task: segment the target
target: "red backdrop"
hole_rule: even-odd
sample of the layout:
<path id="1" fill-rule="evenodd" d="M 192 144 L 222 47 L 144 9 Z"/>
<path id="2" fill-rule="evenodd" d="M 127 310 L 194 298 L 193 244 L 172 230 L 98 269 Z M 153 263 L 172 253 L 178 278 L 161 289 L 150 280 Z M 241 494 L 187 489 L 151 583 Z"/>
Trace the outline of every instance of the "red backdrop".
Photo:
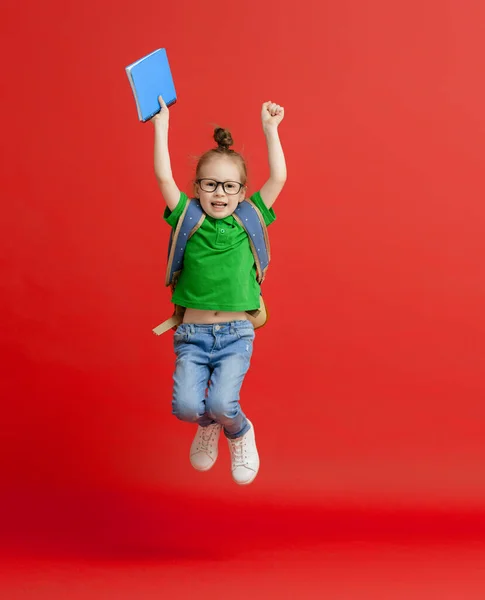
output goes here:
<path id="1" fill-rule="evenodd" d="M 179 516 L 186 511 L 195 524 L 198 510 L 230 515 L 232 506 L 245 506 L 259 523 L 283 510 L 300 524 L 316 511 L 338 506 L 473 511 L 485 502 L 483 420 L 485 335 L 484 80 L 484 10 L 481 2 L 353 0 L 272 4 L 254 2 L 99 2 L 3 3 L 2 13 L 2 194 L 0 279 L 2 402 L 0 458 L 4 529 L 9 541 L 40 548 L 68 534 L 72 545 L 100 531 L 114 548 L 120 539 L 153 544 L 154 515 L 164 513 L 163 531 L 177 540 Z M 214 470 L 202 476 L 191 469 L 187 455 L 194 429 L 171 416 L 172 335 L 157 338 L 150 332 L 170 311 L 170 295 L 163 285 L 168 228 L 161 218 L 163 204 L 152 170 L 153 126 L 139 123 L 124 66 L 158 47 L 167 47 L 179 99 L 171 111 L 170 146 L 174 173 L 180 187 L 189 190 L 196 156 L 209 147 L 214 123 L 228 127 L 248 162 L 251 190 L 256 190 L 267 178 L 266 150 L 259 120 L 261 102 L 271 99 L 286 107 L 281 133 L 288 165 L 288 182 L 275 207 L 278 219 L 270 230 L 274 258 L 263 290 L 271 311 L 271 323 L 258 334 L 252 367 L 243 388 L 243 407 L 255 424 L 262 465 L 256 484 L 242 490 L 231 482 L 226 449 Z"/>

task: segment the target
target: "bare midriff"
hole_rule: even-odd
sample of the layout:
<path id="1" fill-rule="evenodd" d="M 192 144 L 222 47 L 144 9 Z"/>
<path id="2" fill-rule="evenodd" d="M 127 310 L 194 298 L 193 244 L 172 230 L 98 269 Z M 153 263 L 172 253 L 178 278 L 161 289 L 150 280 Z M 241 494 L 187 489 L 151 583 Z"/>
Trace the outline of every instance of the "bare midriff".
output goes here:
<path id="1" fill-rule="evenodd" d="M 203 310 L 190 308 L 186 308 L 183 320 L 184 323 L 202 324 L 213 324 L 244 320 L 248 320 L 248 315 L 245 311 L 239 312 L 214 311 L 208 310 Z"/>

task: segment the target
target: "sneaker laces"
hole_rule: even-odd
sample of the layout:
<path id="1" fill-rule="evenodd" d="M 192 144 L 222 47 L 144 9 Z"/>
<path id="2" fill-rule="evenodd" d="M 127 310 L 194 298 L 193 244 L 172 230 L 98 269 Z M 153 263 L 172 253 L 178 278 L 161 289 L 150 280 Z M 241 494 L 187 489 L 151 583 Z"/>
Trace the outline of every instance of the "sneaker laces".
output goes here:
<path id="1" fill-rule="evenodd" d="M 246 440 L 244 436 L 238 439 L 230 439 L 232 452 L 233 467 L 235 468 L 239 466 L 245 466 L 246 464 L 244 453 L 245 448 L 245 444 Z"/>
<path id="2" fill-rule="evenodd" d="M 209 450 L 209 445 L 216 430 L 218 426 L 217 424 L 213 424 L 206 427 L 202 428 L 202 434 L 200 437 L 200 450 L 206 452 Z"/>

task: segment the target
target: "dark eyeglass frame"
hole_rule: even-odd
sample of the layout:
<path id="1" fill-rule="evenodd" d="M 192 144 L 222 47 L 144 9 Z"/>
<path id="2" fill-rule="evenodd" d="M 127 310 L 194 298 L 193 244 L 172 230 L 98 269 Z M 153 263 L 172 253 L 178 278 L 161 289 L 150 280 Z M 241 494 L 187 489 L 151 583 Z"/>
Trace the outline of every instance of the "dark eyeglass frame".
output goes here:
<path id="1" fill-rule="evenodd" d="M 225 181 L 223 182 L 215 180 L 211 178 L 202 178 L 195 181 L 200 186 L 202 190 L 207 192 L 212 193 L 216 192 L 220 184 L 224 192 L 229 195 L 237 195 L 245 185 L 241 183 L 233 181 Z M 216 187 L 212 190 L 205 190 L 201 182 L 205 181 L 209 181 L 215 183 Z M 229 191 L 225 188 L 226 184 L 235 184 L 239 186 L 238 190 L 234 192 L 235 191 Z"/>

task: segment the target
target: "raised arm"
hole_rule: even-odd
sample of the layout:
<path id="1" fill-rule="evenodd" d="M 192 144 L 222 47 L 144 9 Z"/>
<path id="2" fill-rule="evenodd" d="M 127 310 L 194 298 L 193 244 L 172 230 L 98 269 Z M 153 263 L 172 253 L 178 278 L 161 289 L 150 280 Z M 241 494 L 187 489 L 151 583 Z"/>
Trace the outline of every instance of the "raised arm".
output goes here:
<path id="1" fill-rule="evenodd" d="M 172 212 L 176 206 L 180 197 L 180 192 L 173 178 L 168 147 L 169 111 L 161 96 L 159 96 L 161 111 L 150 120 L 153 122 L 155 135 L 154 144 L 154 165 L 155 173 L 161 192 L 168 207 Z"/>
<path id="2" fill-rule="evenodd" d="M 266 206 L 270 208 L 277 198 L 283 187 L 286 181 L 287 175 L 285 159 L 278 131 L 278 127 L 284 117 L 284 108 L 270 101 L 263 103 L 261 112 L 262 123 L 267 145 L 270 174 L 269 178 L 263 186 L 260 191 L 261 196 Z"/>

